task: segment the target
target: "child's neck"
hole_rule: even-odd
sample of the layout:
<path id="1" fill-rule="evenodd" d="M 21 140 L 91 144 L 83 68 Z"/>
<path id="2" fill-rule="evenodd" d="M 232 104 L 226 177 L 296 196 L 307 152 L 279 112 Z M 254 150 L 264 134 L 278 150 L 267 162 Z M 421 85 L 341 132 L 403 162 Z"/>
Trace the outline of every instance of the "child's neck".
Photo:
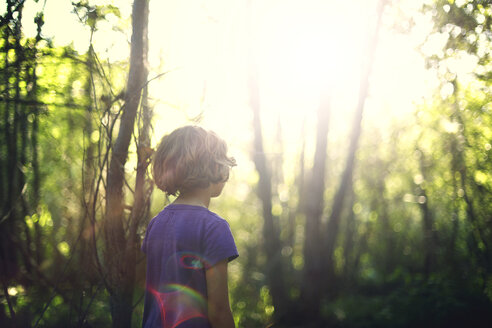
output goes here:
<path id="1" fill-rule="evenodd" d="M 207 208 L 209 207 L 211 197 L 208 188 L 204 189 L 196 189 L 189 191 L 180 194 L 173 203 L 176 204 L 182 204 L 200 206 Z"/>

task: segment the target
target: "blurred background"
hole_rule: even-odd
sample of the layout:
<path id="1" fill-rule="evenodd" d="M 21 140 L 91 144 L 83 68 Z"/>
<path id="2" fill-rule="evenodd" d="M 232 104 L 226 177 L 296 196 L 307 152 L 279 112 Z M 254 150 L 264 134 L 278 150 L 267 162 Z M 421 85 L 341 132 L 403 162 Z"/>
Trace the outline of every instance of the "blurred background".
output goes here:
<path id="1" fill-rule="evenodd" d="M 229 264 L 231 309 L 238 327 L 488 327 L 492 319 L 492 141 L 491 47 L 492 5 L 489 0 L 179 0 L 1 0 L 0 81 L 0 326 L 5 327 L 140 327 L 145 287 L 145 259 L 139 249 L 147 224 L 164 206 L 173 201 L 152 185 L 150 162 L 159 138 L 178 127 L 192 123 L 214 131 L 228 142 L 229 152 L 238 162 L 221 197 L 213 200 L 210 209 L 229 221 L 241 257 Z"/>

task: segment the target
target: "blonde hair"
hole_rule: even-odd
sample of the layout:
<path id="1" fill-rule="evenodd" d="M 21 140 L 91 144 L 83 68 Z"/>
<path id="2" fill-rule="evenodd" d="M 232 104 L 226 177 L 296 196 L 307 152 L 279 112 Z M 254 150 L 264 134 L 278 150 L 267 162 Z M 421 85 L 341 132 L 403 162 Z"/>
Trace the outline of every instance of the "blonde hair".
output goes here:
<path id="1" fill-rule="evenodd" d="M 162 138 L 154 154 L 153 163 L 153 174 L 155 182 L 158 188 L 170 195 L 175 195 L 184 191 L 191 190 L 198 188 L 206 188 L 212 183 L 226 182 L 229 176 L 229 171 L 231 167 L 236 165 L 235 158 L 227 156 L 227 146 L 224 140 L 218 137 L 215 133 L 196 126 L 186 126 L 177 129 Z"/>

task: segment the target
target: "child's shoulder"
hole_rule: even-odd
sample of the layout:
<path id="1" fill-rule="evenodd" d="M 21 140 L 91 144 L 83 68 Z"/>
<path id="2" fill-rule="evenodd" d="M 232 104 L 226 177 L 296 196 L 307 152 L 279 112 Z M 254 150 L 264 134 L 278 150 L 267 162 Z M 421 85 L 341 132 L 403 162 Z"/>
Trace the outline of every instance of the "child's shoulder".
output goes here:
<path id="1" fill-rule="evenodd" d="M 216 220 L 221 222 L 224 221 L 228 222 L 226 220 L 216 213 L 207 209 L 207 211 L 211 219 Z"/>
<path id="2" fill-rule="evenodd" d="M 212 211 L 207 208 L 200 206 L 191 205 L 183 204 L 168 204 L 154 219 L 161 217 L 165 217 L 172 213 L 179 216 L 188 217 L 192 216 L 193 217 L 200 220 L 206 220 L 209 224 L 216 223 L 228 223 L 226 220 L 216 213 Z"/>
<path id="3" fill-rule="evenodd" d="M 210 216 L 211 217 L 212 217 L 216 220 L 222 222 L 227 222 L 225 223 L 229 222 L 223 217 L 215 212 L 208 209 L 206 209 L 208 212 Z"/>
<path id="4" fill-rule="evenodd" d="M 206 208 L 202 208 L 203 210 L 201 218 L 203 222 L 208 229 L 221 229 L 225 228 L 225 226 L 229 227 L 230 226 L 227 220 L 222 217 L 216 213 Z"/>

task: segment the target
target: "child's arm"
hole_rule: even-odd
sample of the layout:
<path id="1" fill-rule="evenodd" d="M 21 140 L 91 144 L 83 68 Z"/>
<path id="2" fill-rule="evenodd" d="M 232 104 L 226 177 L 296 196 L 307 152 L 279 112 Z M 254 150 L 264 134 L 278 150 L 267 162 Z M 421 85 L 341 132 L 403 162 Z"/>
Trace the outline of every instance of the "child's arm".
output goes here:
<path id="1" fill-rule="evenodd" d="M 235 326 L 229 303 L 227 272 L 228 259 L 226 259 L 218 263 L 212 267 L 206 270 L 206 276 L 208 299 L 208 314 L 209 320 L 213 328 L 234 328 Z"/>

